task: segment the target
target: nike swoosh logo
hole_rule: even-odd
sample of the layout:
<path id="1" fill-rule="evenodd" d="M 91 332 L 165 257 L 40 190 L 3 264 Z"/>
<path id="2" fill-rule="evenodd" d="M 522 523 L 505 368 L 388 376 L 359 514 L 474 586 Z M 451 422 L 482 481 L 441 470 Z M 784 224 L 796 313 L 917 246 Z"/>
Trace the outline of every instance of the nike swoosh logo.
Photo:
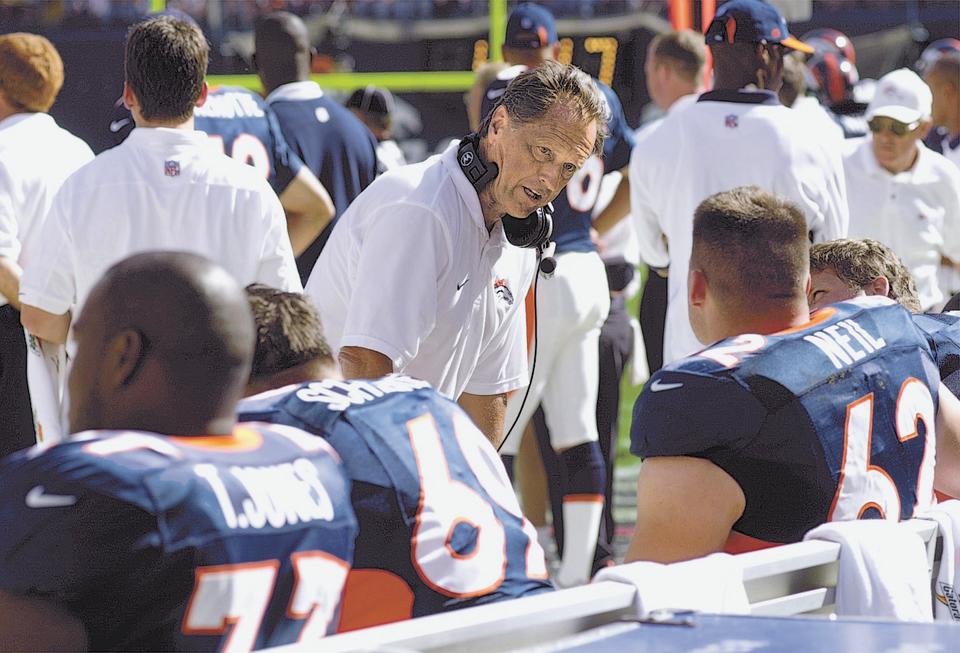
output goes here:
<path id="1" fill-rule="evenodd" d="M 112 121 L 109 126 L 110 131 L 115 133 L 131 122 L 129 118 L 124 118 L 116 121 Z"/>
<path id="2" fill-rule="evenodd" d="M 469 277 L 467 277 L 461 282 L 457 284 L 457 291 L 461 290 L 468 282 L 469 281 Z"/>
<path id="3" fill-rule="evenodd" d="M 664 383 L 658 379 L 651 384 L 650 388 L 652 392 L 657 392 L 675 389 L 683 386 L 683 383 Z"/>
<path id="4" fill-rule="evenodd" d="M 43 485 L 38 485 L 31 489 L 24 500 L 28 508 L 41 508 L 64 507 L 70 506 L 76 503 L 77 497 L 69 495 L 62 495 L 46 494 Z"/>

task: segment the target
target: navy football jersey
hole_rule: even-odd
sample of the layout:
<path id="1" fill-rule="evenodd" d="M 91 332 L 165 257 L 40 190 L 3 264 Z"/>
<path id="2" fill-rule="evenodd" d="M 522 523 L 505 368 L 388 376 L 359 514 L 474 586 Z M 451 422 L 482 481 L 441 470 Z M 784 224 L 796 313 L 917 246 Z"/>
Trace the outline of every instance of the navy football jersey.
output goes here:
<path id="1" fill-rule="evenodd" d="M 360 526 L 353 566 L 347 582 L 339 631 L 343 631 L 551 590 L 544 559 L 533 526 L 525 519 L 496 451 L 457 404 L 441 396 L 424 381 L 394 375 L 371 381 L 320 381 L 278 389 L 241 401 L 239 418 L 293 425 L 321 436 L 339 452 L 352 483 L 352 500 Z"/>
<path id="2" fill-rule="evenodd" d="M 922 313 L 913 315 L 914 322 L 926 336 L 934 358 L 938 367 L 941 379 L 954 395 L 960 395 L 960 312 L 948 313 Z"/>
<path id="3" fill-rule="evenodd" d="M 299 95 L 295 90 L 294 84 L 275 90 L 268 99 L 270 107 L 276 114 L 282 131 L 289 145 L 326 188 L 335 206 L 336 214 L 320 235 L 296 261 L 304 284 L 336 221 L 351 203 L 374 179 L 378 173 L 377 143 L 369 129 L 347 109 L 314 87 L 305 95 Z"/>
<path id="4" fill-rule="evenodd" d="M 712 461 L 737 481 L 747 499 L 744 513 L 734 526 L 734 532 L 771 543 L 798 542 L 808 530 L 826 521 L 865 518 L 907 519 L 932 502 L 939 376 L 923 334 L 915 328 L 909 312 L 885 298 L 865 297 L 823 308 L 805 325 L 767 336 L 748 334 L 725 340 L 660 370 L 648 383 L 635 405 L 630 450 L 637 456 L 694 456 Z"/>
<path id="5" fill-rule="evenodd" d="M 262 173 L 277 195 L 281 195 L 303 166 L 301 159 L 289 148 L 275 117 L 261 97 L 247 88 L 219 86 L 210 88 L 206 102 L 194 110 L 195 129 L 207 133 L 217 144 L 222 152 L 235 159 L 250 165 Z M 122 143 L 133 128 L 133 122 L 129 111 L 123 105 L 122 100 L 117 101 L 110 126 L 116 144 Z"/>
<path id="6" fill-rule="evenodd" d="M 634 134 L 627 124 L 621 103 L 615 92 L 608 86 L 594 79 L 608 106 L 607 133 L 602 157 L 591 156 L 570 180 L 553 202 L 554 211 L 552 240 L 556 243 L 556 252 L 588 252 L 596 249 L 590 237 L 593 210 L 599 195 L 602 178 L 606 173 L 621 170 L 629 164 L 630 155 L 635 142 Z M 510 82 L 527 68 L 523 66 L 514 66 L 503 71 L 489 85 L 482 99 L 481 116 L 486 116 L 496 106 Z"/>
<path id="7" fill-rule="evenodd" d="M 174 438 L 133 431 L 87 431 L 56 447 L 27 449 L 0 462 L 0 525 L 0 590 L 57 600 L 86 625 L 91 650 L 246 651 L 324 636 L 336 623 L 339 600 L 352 557 L 357 526 L 349 500 L 349 486 L 335 452 L 323 441 L 290 427 L 245 424 L 228 436 Z"/>

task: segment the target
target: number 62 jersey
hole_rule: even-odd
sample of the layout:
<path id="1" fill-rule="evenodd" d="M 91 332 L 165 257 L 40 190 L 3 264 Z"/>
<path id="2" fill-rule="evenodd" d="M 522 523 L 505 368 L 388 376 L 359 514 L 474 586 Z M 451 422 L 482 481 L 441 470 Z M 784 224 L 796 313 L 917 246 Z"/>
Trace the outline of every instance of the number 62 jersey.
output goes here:
<path id="1" fill-rule="evenodd" d="M 277 389 L 246 399 L 239 406 L 240 419 L 286 424 L 309 431 L 325 439 L 340 454 L 352 483 L 352 501 L 359 525 L 353 568 L 348 577 L 341 612 L 339 632 L 551 590 L 543 554 L 532 525 L 524 517 L 496 451 L 457 404 L 440 395 L 424 381 L 395 375 L 373 380 L 319 381 Z"/>
<path id="2" fill-rule="evenodd" d="M 772 335 L 748 334 L 730 338 L 662 369 L 644 389 L 634 408 L 631 450 L 637 456 L 690 456 L 708 459 L 736 480 L 747 500 L 727 550 L 731 552 L 738 533 L 768 543 L 798 542 L 808 530 L 827 521 L 866 518 L 907 519 L 933 502 L 933 477 L 935 457 L 935 425 L 940 377 L 926 340 L 906 310 L 884 298 L 866 297 L 828 306 L 813 314 L 809 323 Z"/>

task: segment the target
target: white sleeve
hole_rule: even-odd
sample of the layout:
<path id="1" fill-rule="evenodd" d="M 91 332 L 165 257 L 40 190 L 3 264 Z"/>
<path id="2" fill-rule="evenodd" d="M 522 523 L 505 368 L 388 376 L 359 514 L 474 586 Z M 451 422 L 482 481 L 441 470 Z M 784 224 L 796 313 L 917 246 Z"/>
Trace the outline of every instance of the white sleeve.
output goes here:
<path id="1" fill-rule="evenodd" d="M 19 227 L 12 196 L 14 191 L 13 183 L 6 166 L 0 164 L 0 256 L 6 257 L 14 261 L 18 260 L 22 246 L 19 241 Z"/>
<path id="2" fill-rule="evenodd" d="M 650 172 L 655 167 L 644 161 L 646 139 L 640 137 L 631 154 L 629 169 L 630 195 L 630 210 L 642 260 L 648 265 L 655 268 L 665 268 L 669 266 L 669 256 L 657 214 L 651 203 L 652 198 L 648 189 Z"/>
<path id="3" fill-rule="evenodd" d="M 438 284 L 450 258 L 450 242 L 441 219 L 427 207 L 403 202 L 394 202 L 385 205 L 366 219 L 357 257 L 356 271 L 339 347 L 355 346 L 375 350 L 393 360 L 395 369 L 400 369 L 416 356 L 423 340 L 434 328 L 436 322 Z M 349 228 L 346 223 L 337 228 Z"/>
<path id="4" fill-rule="evenodd" d="M 948 188 L 944 201 L 943 236 L 944 241 L 942 254 L 955 263 L 960 263 L 960 173 L 951 167 L 946 170 L 947 174 L 945 181 L 949 181 Z"/>
<path id="5" fill-rule="evenodd" d="M 512 314 L 509 320 L 486 346 L 480 356 L 475 369 L 464 389 L 466 393 L 478 395 L 496 395 L 525 387 L 529 383 L 528 366 L 528 348 L 526 336 L 525 295 L 516 299 Z"/>
<path id="6" fill-rule="evenodd" d="M 296 265 L 288 233 L 285 215 L 282 206 L 272 190 L 262 192 L 262 196 L 265 197 L 268 226 L 256 272 L 256 281 L 278 289 L 290 292 L 302 292 L 303 288 Z"/>
<path id="7" fill-rule="evenodd" d="M 847 237 L 849 229 L 849 211 L 844 169 L 840 149 L 825 143 L 821 148 L 822 158 L 818 161 L 811 162 L 811 167 L 805 171 L 798 171 L 797 177 L 801 187 L 800 191 L 803 196 L 811 198 L 808 206 L 814 207 L 818 215 L 811 217 L 808 210 L 808 224 L 813 234 L 814 243 L 819 243 Z M 818 182 L 815 187 L 811 182 L 815 180 Z"/>
<path id="8" fill-rule="evenodd" d="M 36 242 L 37 252 L 29 257 L 20 283 L 20 299 L 22 304 L 29 305 L 59 316 L 69 311 L 76 301 L 76 252 L 73 244 L 71 219 L 74 212 L 72 186 L 68 181 L 56 195 L 45 221 L 40 237 Z"/>

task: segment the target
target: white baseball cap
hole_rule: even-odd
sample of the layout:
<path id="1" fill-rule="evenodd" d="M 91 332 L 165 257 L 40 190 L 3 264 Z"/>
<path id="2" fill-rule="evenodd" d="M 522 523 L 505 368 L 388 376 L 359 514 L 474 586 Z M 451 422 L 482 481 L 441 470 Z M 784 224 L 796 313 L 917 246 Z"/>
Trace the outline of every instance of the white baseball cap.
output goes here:
<path id="1" fill-rule="evenodd" d="M 884 75 L 877 83 L 875 93 L 867 108 L 866 116 L 868 120 L 876 116 L 888 117 L 903 123 L 914 123 L 930 116 L 932 108 L 932 93 L 927 84 L 914 72 L 904 67 Z"/>

